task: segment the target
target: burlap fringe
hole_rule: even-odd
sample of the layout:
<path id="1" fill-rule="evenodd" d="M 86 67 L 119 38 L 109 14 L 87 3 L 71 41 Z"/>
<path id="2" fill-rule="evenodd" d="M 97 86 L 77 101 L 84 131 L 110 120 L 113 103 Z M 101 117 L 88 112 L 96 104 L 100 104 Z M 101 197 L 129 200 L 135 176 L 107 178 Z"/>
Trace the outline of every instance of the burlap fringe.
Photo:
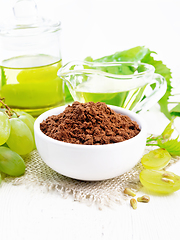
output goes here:
<path id="1" fill-rule="evenodd" d="M 25 157 L 26 167 L 26 171 L 24 175 L 20 177 L 13 178 L 11 177 L 7 177 L 4 179 L 6 182 L 10 182 L 15 185 L 22 184 L 26 184 L 26 186 L 30 186 L 35 185 L 40 186 L 49 191 L 55 191 L 59 193 L 62 197 L 66 198 L 72 196 L 75 201 L 85 202 L 87 205 L 97 204 L 99 208 L 106 206 L 110 206 L 115 203 L 122 203 L 123 200 L 127 199 L 123 192 L 126 187 L 131 187 L 134 191 L 138 191 L 141 186 L 139 179 L 139 174 L 143 167 L 140 162 L 133 168 L 128 172 L 115 178 L 101 181 L 83 181 L 72 179 L 68 177 L 62 175 L 56 172 L 46 165 L 41 158 L 36 150 L 35 150 Z M 180 159 L 180 158 L 171 158 L 170 164 L 174 163 Z M 151 147 L 146 147 L 145 153 L 153 149 Z"/>

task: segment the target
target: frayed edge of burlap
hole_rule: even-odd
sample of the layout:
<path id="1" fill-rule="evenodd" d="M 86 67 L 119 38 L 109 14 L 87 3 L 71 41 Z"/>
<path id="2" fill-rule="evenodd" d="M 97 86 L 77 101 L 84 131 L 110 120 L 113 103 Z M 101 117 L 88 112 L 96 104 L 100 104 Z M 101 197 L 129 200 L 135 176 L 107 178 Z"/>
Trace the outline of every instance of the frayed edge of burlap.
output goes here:
<path id="1" fill-rule="evenodd" d="M 111 206 L 116 203 L 121 203 L 129 197 L 123 193 L 125 188 L 128 187 L 132 189 L 136 192 L 140 189 L 141 185 L 139 178 L 139 174 L 143 168 L 143 167 L 139 160 L 136 166 L 129 171 L 117 177 L 111 179 L 100 181 L 82 181 L 73 179 L 62 175 L 56 172 L 46 165 L 41 158 L 36 150 L 35 150 L 25 157 L 26 166 L 26 170 L 24 175 L 20 177 L 12 178 L 14 177 L 7 177 L 4 179 L 6 182 L 10 182 L 14 185 L 24 184 L 28 187 L 33 186 L 41 186 L 43 190 L 51 191 L 55 191 L 59 194 L 64 198 L 71 196 L 73 197 L 74 201 L 84 202 L 88 205 L 96 204 L 100 209 L 105 206 Z M 180 159 L 180 158 L 172 158 L 168 166 L 174 163 Z M 153 149 L 153 147 L 147 147 L 144 153 L 146 153 Z"/>

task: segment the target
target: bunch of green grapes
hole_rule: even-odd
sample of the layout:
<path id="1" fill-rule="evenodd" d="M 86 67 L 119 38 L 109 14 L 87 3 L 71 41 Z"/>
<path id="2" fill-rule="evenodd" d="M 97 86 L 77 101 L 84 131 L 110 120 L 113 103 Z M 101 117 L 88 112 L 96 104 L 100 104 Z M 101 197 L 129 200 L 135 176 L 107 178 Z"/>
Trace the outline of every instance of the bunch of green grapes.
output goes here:
<path id="1" fill-rule="evenodd" d="M 35 119 L 29 114 L 24 112 L 15 112 L 8 107 L 3 101 L 3 99 L 0 99 L 2 106 L 0 109 L 0 171 L 6 174 L 13 176 L 18 176 L 22 175 L 25 171 L 25 164 L 23 158 L 23 156 L 31 152 L 35 148 L 34 133 L 34 123 Z"/>

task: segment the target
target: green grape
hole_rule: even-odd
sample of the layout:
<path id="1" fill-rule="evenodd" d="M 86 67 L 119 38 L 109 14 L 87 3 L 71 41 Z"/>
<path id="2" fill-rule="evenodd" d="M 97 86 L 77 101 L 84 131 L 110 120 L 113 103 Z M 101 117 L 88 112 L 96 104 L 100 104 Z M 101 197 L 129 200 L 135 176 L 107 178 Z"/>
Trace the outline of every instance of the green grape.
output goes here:
<path id="1" fill-rule="evenodd" d="M 11 126 L 11 130 L 10 135 L 7 141 L 8 142 L 6 142 L 10 149 L 16 152 L 21 155 L 24 155 L 29 153 L 33 150 L 34 146 L 34 141 L 33 136 L 30 130 L 26 124 L 18 118 L 11 118 L 10 121 Z"/>
<path id="2" fill-rule="evenodd" d="M 18 154 L 10 149 L 6 147 L 0 147 L 0 171 L 11 176 L 19 176 L 23 174 L 24 174 L 25 170 L 25 164 L 23 158 Z"/>
<path id="3" fill-rule="evenodd" d="M 5 108 L 0 108 L 0 112 L 3 112 L 4 113 L 11 118 L 15 118 L 14 117 L 16 118 L 18 116 L 14 113 L 16 112 L 10 111 L 9 111 Z"/>
<path id="4" fill-rule="evenodd" d="M 34 147 L 35 149 L 35 145 L 34 130 L 34 123 L 35 121 L 34 116 L 33 118 L 30 114 L 23 112 L 17 112 L 20 116 L 19 115 L 19 119 L 25 123 L 29 128 L 33 136 L 34 142 Z"/>
<path id="5" fill-rule="evenodd" d="M 1 112 L 5 113 L 7 109 L 5 108 L 0 108 L 0 112 Z"/>
<path id="6" fill-rule="evenodd" d="M 34 137 L 34 124 L 35 120 L 31 115 L 24 112 L 16 112 L 21 116 L 17 117 L 24 122 L 29 128 L 31 131 Z"/>
<path id="7" fill-rule="evenodd" d="M 31 132 L 33 135 L 34 137 L 34 123 L 32 123 L 32 121 L 28 119 L 28 117 L 24 115 L 22 115 L 18 118 L 25 123 L 29 128 Z"/>
<path id="8" fill-rule="evenodd" d="M 171 156 L 166 149 L 160 148 L 153 150 L 143 156 L 141 160 L 142 165 L 146 168 L 149 169 L 159 170 L 165 167 L 169 162 L 171 158 Z"/>
<path id="9" fill-rule="evenodd" d="M 141 182 L 143 186 L 152 191 L 163 194 L 168 194 L 176 191 L 180 189 L 180 176 L 176 175 L 173 173 L 168 171 L 158 170 L 153 170 L 146 169 L 142 170 L 139 176 Z"/>
<path id="10" fill-rule="evenodd" d="M 0 111 L 0 145 L 2 145 L 6 142 L 9 137 L 10 133 L 10 130 L 11 128 L 9 119 L 7 115 Z"/>
<path id="11" fill-rule="evenodd" d="M 5 143 L 2 145 L 1 146 L 9 148 L 7 144 L 8 143 Z"/>
<path id="12" fill-rule="evenodd" d="M 21 119 L 25 124 L 26 122 L 26 124 L 34 135 L 34 126 L 35 118 L 30 115 L 30 114 L 23 112 L 17 112 L 19 115 L 19 119 Z"/>
<path id="13" fill-rule="evenodd" d="M 0 184 L 2 180 L 1 174 L 0 175 Z"/>
<path id="14" fill-rule="evenodd" d="M 29 120 L 30 121 L 33 123 L 35 122 L 35 118 L 31 115 L 23 111 L 19 111 L 16 113 L 20 115 L 20 116 L 24 115 L 22 116 L 27 116 L 27 117 Z"/>

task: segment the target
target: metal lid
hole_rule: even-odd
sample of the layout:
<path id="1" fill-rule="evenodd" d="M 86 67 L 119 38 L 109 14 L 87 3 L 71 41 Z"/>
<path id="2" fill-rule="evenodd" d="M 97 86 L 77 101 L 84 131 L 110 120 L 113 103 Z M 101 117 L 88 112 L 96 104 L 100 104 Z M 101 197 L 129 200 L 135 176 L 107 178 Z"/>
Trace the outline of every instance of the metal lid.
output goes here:
<path id="1" fill-rule="evenodd" d="M 0 34 L 6 36 L 19 36 L 17 37 L 24 36 L 30 36 L 37 35 L 41 34 L 45 32 L 55 32 L 61 29 L 60 28 L 61 23 L 59 22 L 54 22 L 48 19 L 46 19 L 40 16 L 38 16 L 38 11 L 36 3 L 32 0 L 17 0 L 13 8 L 13 18 L 11 19 L 3 25 L 0 26 Z"/>

